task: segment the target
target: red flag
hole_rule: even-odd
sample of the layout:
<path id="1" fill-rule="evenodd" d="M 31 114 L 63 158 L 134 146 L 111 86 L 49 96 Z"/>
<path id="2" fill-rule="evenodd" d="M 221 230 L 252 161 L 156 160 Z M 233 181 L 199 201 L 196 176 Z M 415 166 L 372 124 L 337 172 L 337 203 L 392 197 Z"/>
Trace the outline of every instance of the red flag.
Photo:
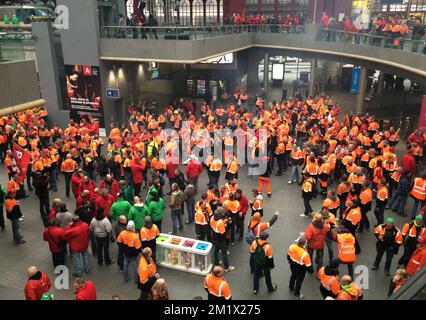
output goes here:
<path id="1" fill-rule="evenodd" d="M 426 95 L 423 96 L 423 97 L 421 110 L 418 124 L 418 128 L 425 127 L 426 125 Z"/>
<path id="2" fill-rule="evenodd" d="M 15 143 L 13 143 L 13 168 L 16 173 L 17 171 L 19 181 L 20 183 L 24 183 L 26 176 L 28 165 L 30 162 L 31 156 L 29 152 L 21 147 Z"/>

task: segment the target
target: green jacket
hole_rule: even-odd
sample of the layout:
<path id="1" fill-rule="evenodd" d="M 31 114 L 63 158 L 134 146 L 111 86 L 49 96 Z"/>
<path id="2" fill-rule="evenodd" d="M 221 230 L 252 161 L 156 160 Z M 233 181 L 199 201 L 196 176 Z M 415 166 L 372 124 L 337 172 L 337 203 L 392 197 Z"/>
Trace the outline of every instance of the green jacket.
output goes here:
<path id="1" fill-rule="evenodd" d="M 126 218 L 128 218 L 130 210 L 132 206 L 128 201 L 121 198 L 117 198 L 117 199 L 113 204 L 110 209 L 110 216 L 114 221 L 118 221 L 119 220 L 119 216 L 122 215 L 126 216 Z"/>
<path id="2" fill-rule="evenodd" d="M 151 199 L 150 194 L 154 192 L 157 193 L 158 193 L 157 188 L 156 190 L 155 186 L 151 186 L 147 193 L 146 200 L 147 201 L 145 201 L 148 206 L 149 204 L 152 200 Z"/>
<path id="3" fill-rule="evenodd" d="M 131 207 L 129 214 L 128 219 L 134 221 L 136 230 L 140 230 L 144 225 L 146 216 L 149 216 L 149 210 L 147 205 L 142 205 L 144 204 L 136 205 L 136 204 Z"/>
<path id="4" fill-rule="evenodd" d="M 166 207 L 164 200 L 161 198 L 160 197 L 158 202 L 152 201 L 149 203 L 148 207 L 150 214 L 151 217 L 154 223 L 163 219 L 164 215 L 164 210 Z"/>
<path id="5" fill-rule="evenodd" d="M 133 204 L 134 196 L 133 187 L 129 185 L 127 185 L 120 191 L 122 195 L 124 200 L 126 200 L 131 204 Z"/>

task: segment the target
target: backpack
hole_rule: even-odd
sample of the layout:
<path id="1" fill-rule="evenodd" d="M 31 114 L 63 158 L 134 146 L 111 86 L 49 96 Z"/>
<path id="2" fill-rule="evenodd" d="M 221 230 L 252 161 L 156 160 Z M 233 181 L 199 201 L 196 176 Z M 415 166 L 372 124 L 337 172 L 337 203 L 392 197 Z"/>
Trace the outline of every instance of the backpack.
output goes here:
<path id="1" fill-rule="evenodd" d="M 253 228 L 249 228 L 246 233 L 245 235 L 245 239 L 248 244 L 251 245 L 255 240 L 256 242 L 257 238 L 253 230 L 260 224 L 258 222 Z"/>
<path id="2" fill-rule="evenodd" d="M 257 246 L 253 254 L 254 257 L 254 261 L 257 266 L 264 266 L 266 263 L 266 257 L 265 250 L 262 248 L 267 244 L 266 241 L 263 245 L 259 245 L 259 243 L 256 239 Z"/>

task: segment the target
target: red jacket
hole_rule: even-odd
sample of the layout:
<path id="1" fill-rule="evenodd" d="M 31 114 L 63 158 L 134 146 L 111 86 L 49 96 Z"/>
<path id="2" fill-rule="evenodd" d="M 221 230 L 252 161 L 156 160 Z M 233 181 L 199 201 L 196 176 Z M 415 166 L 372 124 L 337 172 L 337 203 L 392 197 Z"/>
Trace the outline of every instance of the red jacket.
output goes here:
<path id="1" fill-rule="evenodd" d="M 55 219 L 57 212 L 58 212 L 56 208 L 52 207 L 49 213 L 48 219 L 51 221 L 54 219 Z"/>
<path id="2" fill-rule="evenodd" d="M 249 207 L 249 202 L 246 196 L 244 195 L 242 195 L 240 199 L 238 199 L 239 202 L 241 206 L 241 212 L 243 217 L 245 217 L 248 211 Z"/>
<path id="3" fill-rule="evenodd" d="M 110 193 L 109 195 L 108 193 L 107 198 L 101 197 L 103 196 L 98 196 L 95 201 L 95 205 L 96 211 L 101 207 L 103 207 L 105 210 L 105 216 L 108 217 L 109 217 L 110 213 L 110 209 L 115 200 L 114 199 Z"/>
<path id="4" fill-rule="evenodd" d="M 169 180 L 172 179 L 174 179 L 176 176 L 176 171 L 178 168 L 178 164 L 170 163 L 168 163 L 166 167 L 166 174 Z"/>
<path id="5" fill-rule="evenodd" d="M 51 286 L 51 282 L 49 278 L 46 273 L 38 271 L 35 275 L 30 278 L 25 286 L 24 291 L 26 299 L 27 300 L 40 300 L 43 294 L 47 292 L 50 288 Z"/>
<path id="6" fill-rule="evenodd" d="M 113 179 L 113 181 L 111 185 L 111 189 L 109 190 L 109 194 L 111 194 L 113 196 L 114 200 L 115 201 L 119 192 L 119 185 L 117 181 L 118 180 Z M 106 183 L 105 180 L 102 180 L 100 184 L 100 189 L 106 188 L 105 187 Z"/>
<path id="7" fill-rule="evenodd" d="M 79 188 L 82 181 L 82 177 L 79 176 L 75 173 L 73 173 L 71 180 L 71 189 L 73 193 L 76 199 L 79 193 Z"/>
<path id="8" fill-rule="evenodd" d="M 133 163 L 130 168 L 131 168 L 132 176 L 134 185 L 135 184 L 142 184 L 143 182 L 143 174 L 144 170 L 143 166 L 139 163 Z"/>
<path id="9" fill-rule="evenodd" d="M 94 181 L 89 179 L 89 181 L 87 183 L 83 181 L 81 181 L 81 184 L 79 186 L 78 193 L 80 194 L 85 190 L 87 190 L 91 192 L 92 193 L 96 187 L 97 187 L 95 182 Z"/>
<path id="10" fill-rule="evenodd" d="M 406 269 L 407 273 L 411 276 L 418 272 L 421 269 L 426 265 L 426 245 L 422 245 L 424 246 L 419 247 L 412 255 L 407 265 Z"/>
<path id="11" fill-rule="evenodd" d="M 64 235 L 65 240 L 69 241 L 70 252 L 82 252 L 87 250 L 89 245 L 89 239 L 90 229 L 87 224 L 81 221 L 75 224 L 70 225 L 65 228 Z"/>
<path id="12" fill-rule="evenodd" d="M 320 223 L 314 222 L 310 224 L 309 224 L 305 231 L 305 236 L 308 242 L 308 246 L 312 249 L 319 250 L 323 249 L 324 247 L 326 236 L 330 228 L 329 224 L 327 223 Z M 322 229 L 318 227 L 322 225 Z"/>
<path id="13" fill-rule="evenodd" d="M 401 165 L 404 170 L 408 170 L 411 174 L 411 175 L 415 176 L 417 174 L 415 158 L 414 157 L 411 153 L 406 153 L 402 158 Z"/>
<path id="14" fill-rule="evenodd" d="M 188 178 L 190 178 L 194 179 L 198 178 L 201 173 L 203 170 L 201 163 L 191 160 L 186 167 L 185 172 Z"/>
<path id="15" fill-rule="evenodd" d="M 96 300 L 96 289 L 93 283 L 89 280 L 87 280 L 84 285 L 75 292 L 76 296 L 76 300 Z"/>
<path id="16" fill-rule="evenodd" d="M 62 252 L 66 249 L 64 248 L 59 248 L 58 243 L 64 240 L 64 230 L 61 228 L 57 226 L 50 226 L 44 230 L 43 233 L 43 237 L 44 241 L 47 241 L 49 245 L 49 250 L 53 253 L 58 253 Z"/>

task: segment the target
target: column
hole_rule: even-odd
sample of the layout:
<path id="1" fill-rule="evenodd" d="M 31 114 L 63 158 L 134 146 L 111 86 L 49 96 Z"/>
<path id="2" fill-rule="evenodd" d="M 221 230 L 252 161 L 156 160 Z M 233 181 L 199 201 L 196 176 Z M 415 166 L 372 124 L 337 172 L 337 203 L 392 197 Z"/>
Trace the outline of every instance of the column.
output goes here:
<path id="1" fill-rule="evenodd" d="M 221 0 L 217 0 L 217 24 L 218 26 L 221 25 L 220 7 L 222 4 L 221 5 Z"/>
<path id="2" fill-rule="evenodd" d="M 190 4 L 190 26 L 193 26 L 194 25 L 193 20 L 193 0 L 189 0 Z"/>
<path id="3" fill-rule="evenodd" d="M 249 60 L 247 75 L 248 73 L 247 82 L 248 90 L 257 90 L 259 78 L 258 79 L 259 59 L 260 61 L 259 56 L 256 49 L 250 49 L 248 55 L 248 62 Z"/>
<path id="4" fill-rule="evenodd" d="M 364 113 L 365 111 L 364 107 L 367 88 L 367 69 L 365 68 L 361 68 L 360 83 L 359 92 L 356 96 L 355 105 L 355 113 L 358 114 Z"/>
<path id="5" fill-rule="evenodd" d="M 206 14 L 207 9 L 206 0 L 203 0 L 203 25 L 206 26 L 207 24 L 207 12 Z"/>
<path id="6" fill-rule="evenodd" d="M 263 86 L 265 94 L 267 93 L 268 86 L 269 72 L 269 54 L 267 53 L 265 53 L 264 58 L 264 82 Z"/>
<path id="7" fill-rule="evenodd" d="M 46 22 L 32 22 L 32 29 L 34 36 L 34 47 L 36 55 L 36 61 L 38 66 L 39 84 L 42 97 L 47 101 L 46 106 L 49 113 L 49 119 L 53 120 L 61 126 L 66 126 L 69 122 L 69 113 L 67 110 L 63 110 L 59 79 L 58 64 L 58 60 L 56 55 L 52 25 Z"/>
<path id="8" fill-rule="evenodd" d="M 316 73 L 317 61 L 316 59 L 312 59 L 311 62 L 310 74 L 309 83 L 309 96 L 313 96 L 314 94 L 315 83 Z"/>
<path id="9" fill-rule="evenodd" d="M 380 72 L 378 80 L 377 95 L 375 101 L 376 99 L 376 103 L 375 107 L 377 108 L 380 107 L 381 103 L 381 99 L 383 94 L 385 78 L 385 72 L 382 70 L 380 70 Z"/>

